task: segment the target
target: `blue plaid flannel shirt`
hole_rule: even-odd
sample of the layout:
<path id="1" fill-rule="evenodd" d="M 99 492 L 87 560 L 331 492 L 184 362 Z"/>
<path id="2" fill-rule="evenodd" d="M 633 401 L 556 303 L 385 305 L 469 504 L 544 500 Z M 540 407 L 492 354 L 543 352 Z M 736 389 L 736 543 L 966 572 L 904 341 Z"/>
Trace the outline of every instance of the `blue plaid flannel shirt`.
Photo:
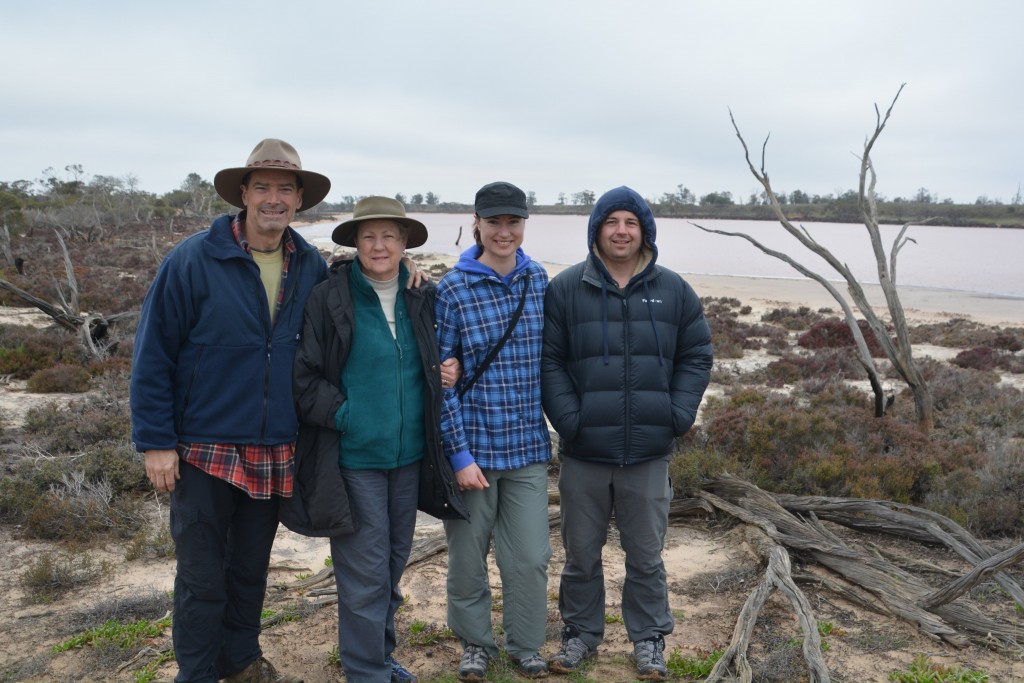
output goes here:
<path id="1" fill-rule="evenodd" d="M 436 311 L 440 358 L 459 357 L 463 367 L 462 379 L 456 387 L 445 390 L 442 411 L 443 446 L 456 472 L 474 461 L 483 469 L 512 470 L 534 463 L 547 463 L 551 457 L 551 442 L 541 403 L 540 370 L 543 323 L 543 301 L 548 279 L 545 269 L 520 251 L 517 266 L 507 281 L 476 260 L 479 250 L 475 245 L 465 252 L 455 267 L 438 283 Z M 460 401 L 458 391 L 462 383 L 473 377 L 478 366 L 505 332 L 522 294 L 526 272 L 530 273 L 529 290 L 522 314 L 511 336 L 487 369 Z"/>

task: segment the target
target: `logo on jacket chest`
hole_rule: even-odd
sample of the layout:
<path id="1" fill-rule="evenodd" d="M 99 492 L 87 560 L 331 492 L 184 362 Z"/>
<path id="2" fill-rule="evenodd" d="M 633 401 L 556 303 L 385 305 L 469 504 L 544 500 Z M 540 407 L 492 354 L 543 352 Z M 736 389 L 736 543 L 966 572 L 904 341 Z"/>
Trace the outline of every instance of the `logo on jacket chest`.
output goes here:
<path id="1" fill-rule="evenodd" d="M 652 299 L 642 298 L 642 302 L 646 304 L 660 304 L 664 303 L 662 299 Z"/>

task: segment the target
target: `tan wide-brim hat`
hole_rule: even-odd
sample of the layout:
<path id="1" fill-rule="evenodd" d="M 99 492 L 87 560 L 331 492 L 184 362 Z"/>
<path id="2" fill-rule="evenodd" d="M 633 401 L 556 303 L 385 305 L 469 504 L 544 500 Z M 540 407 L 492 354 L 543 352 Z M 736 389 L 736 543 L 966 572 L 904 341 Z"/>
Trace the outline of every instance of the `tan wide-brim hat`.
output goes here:
<path id="1" fill-rule="evenodd" d="M 243 208 L 241 185 L 246 175 L 256 170 L 269 169 L 290 171 L 298 175 L 303 191 L 302 202 L 298 211 L 304 211 L 312 208 L 325 199 L 331 187 L 330 180 L 324 175 L 302 169 L 300 157 L 294 147 L 288 143 L 278 139 L 268 138 L 257 144 L 250 155 L 244 167 L 223 169 L 215 175 L 214 186 L 220 197 L 235 207 Z"/>
<path id="2" fill-rule="evenodd" d="M 359 200 L 355 206 L 352 218 L 341 223 L 335 228 L 332 234 L 332 240 L 342 246 L 355 247 L 355 239 L 358 226 L 363 221 L 375 219 L 385 219 L 397 222 L 408 228 L 407 248 L 414 248 L 426 243 L 428 232 L 424 224 L 406 216 L 405 208 L 402 203 L 393 198 L 380 196 L 370 196 Z"/>

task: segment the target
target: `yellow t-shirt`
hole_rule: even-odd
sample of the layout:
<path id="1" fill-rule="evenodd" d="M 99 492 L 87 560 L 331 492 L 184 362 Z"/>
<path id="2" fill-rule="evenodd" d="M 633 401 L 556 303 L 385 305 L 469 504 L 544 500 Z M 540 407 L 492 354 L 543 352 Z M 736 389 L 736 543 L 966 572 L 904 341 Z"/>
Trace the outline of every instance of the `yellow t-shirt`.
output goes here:
<path id="1" fill-rule="evenodd" d="M 283 246 L 279 246 L 274 252 L 263 252 L 251 248 L 251 253 L 260 270 L 261 279 L 267 295 L 271 323 L 273 324 L 276 314 L 276 305 L 278 294 L 281 284 L 284 255 Z"/>

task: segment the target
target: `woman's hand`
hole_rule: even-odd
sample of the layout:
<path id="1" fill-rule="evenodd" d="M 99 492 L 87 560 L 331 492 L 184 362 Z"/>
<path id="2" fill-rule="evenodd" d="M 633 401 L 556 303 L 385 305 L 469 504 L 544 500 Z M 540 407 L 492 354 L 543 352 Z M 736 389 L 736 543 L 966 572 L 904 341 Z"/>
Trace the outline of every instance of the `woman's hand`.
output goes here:
<path id="1" fill-rule="evenodd" d="M 472 462 L 471 464 L 456 472 L 456 481 L 461 491 L 470 490 L 482 490 L 490 486 L 478 465 Z"/>

